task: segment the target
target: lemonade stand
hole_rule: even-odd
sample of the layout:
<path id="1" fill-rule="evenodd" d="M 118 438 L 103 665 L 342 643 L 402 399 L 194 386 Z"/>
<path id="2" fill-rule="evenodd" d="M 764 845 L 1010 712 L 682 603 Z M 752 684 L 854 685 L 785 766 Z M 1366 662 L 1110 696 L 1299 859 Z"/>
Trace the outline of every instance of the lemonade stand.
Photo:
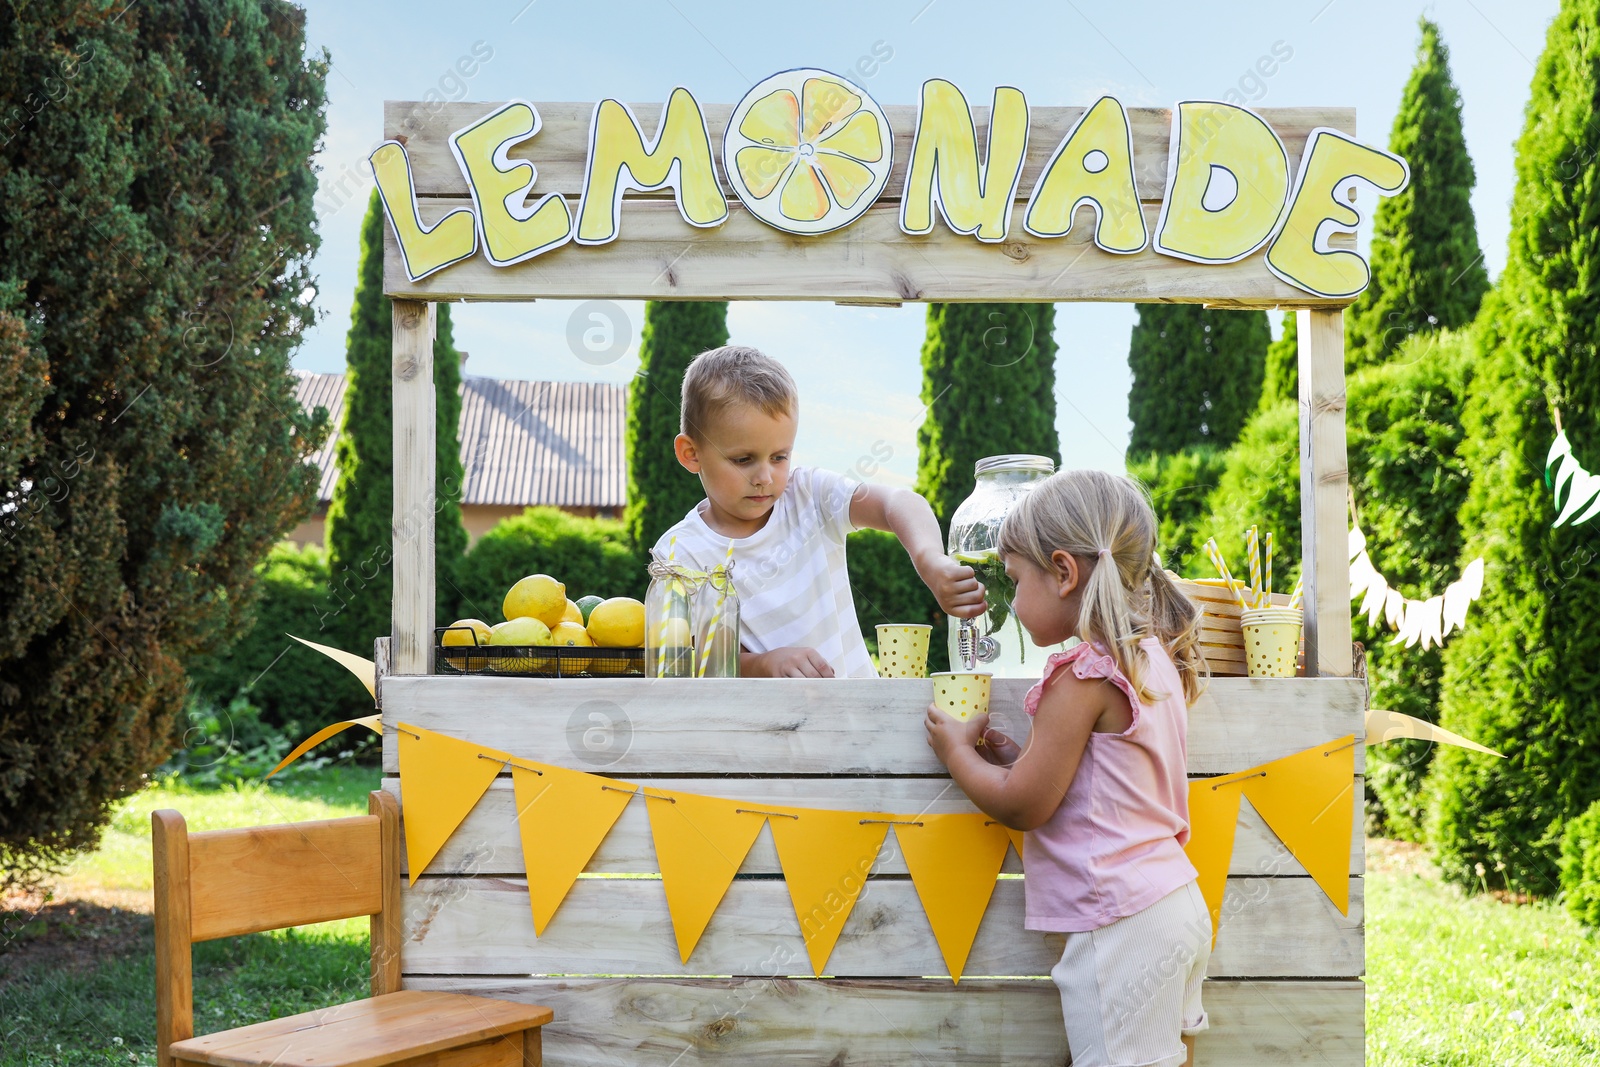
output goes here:
<path id="1" fill-rule="evenodd" d="M 1187 100 L 1170 109 L 1125 108 L 1110 96 L 1081 106 L 1037 106 L 1009 86 L 970 99 L 951 82 L 931 78 L 914 105 L 884 106 L 836 74 L 801 69 L 759 81 L 738 103 L 702 103 L 684 87 L 655 102 L 386 104 L 385 142 L 371 157 L 386 208 L 385 289 L 393 300 L 394 608 L 392 639 L 379 652 L 385 788 L 401 797 L 406 827 L 400 966 L 406 988 L 472 992 L 553 1007 L 544 1053 L 555 1064 L 1063 1064 L 1067 1056 L 1058 992 L 1047 977 L 1061 944 L 1023 931 L 1020 839 L 985 821 L 951 783 L 924 740 L 927 679 L 548 678 L 438 674 L 434 660 L 434 303 L 457 300 L 605 299 L 810 300 L 889 305 L 910 301 L 1168 301 L 1299 310 L 1300 474 L 1304 505 L 1305 665 L 1299 678 L 1216 677 L 1190 714 L 1188 757 L 1195 839 L 1206 842 L 1202 880 L 1217 926 L 1197 1058 L 1208 1064 L 1362 1064 L 1364 1041 L 1361 805 L 1366 682 L 1355 673 L 1348 600 L 1342 310 L 1367 282 L 1353 239 L 1355 179 L 1392 193 L 1407 181 L 1404 161 L 1356 142 L 1350 108 L 1261 109 Z M 993 705 L 1019 709 L 1028 679 L 995 677 Z"/>

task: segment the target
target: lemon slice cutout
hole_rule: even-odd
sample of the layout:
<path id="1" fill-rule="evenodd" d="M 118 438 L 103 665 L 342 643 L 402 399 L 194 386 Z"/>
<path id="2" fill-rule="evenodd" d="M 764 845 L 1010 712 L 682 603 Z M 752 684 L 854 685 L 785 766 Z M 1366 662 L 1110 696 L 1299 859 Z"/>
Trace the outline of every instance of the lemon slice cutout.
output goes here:
<path id="1" fill-rule="evenodd" d="M 892 167 L 893 133 L 880 106 L 866 93 L 836 74 L 817 69 L 798 69 L 776 74 L 755 85 L 732 111 L 723 143 L 723 166 L 738 197 L 756 218 L 784 232 L 807 235 L 828 233 L 860 218 L 882 192 Z"/>

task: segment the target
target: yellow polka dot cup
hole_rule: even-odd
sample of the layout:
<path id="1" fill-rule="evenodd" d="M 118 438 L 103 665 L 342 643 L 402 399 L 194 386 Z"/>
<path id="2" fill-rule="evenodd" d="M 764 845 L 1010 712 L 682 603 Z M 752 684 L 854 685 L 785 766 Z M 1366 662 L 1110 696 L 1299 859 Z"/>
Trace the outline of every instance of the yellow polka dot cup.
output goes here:
<path id="1" fill-rule="evenodd" d="M 934 703 L 944 712 L 957 720 L 965 722 L 988 711 L 991 673 L 941 672 L 932 675 Z"/>
<path id="2" fill-rule="evenodd" d="M 932 625 L 902 624 L 886 624 L 876 626 L 877 636 L 879 673 L 882 678 L 923 678 L 927 676 L 927 661 Z"/>
<path id="3" fill-rule="evenodd" d="M 1303 618 L 1302 610 L 1297 608 L 1272 607 L 1242 611 L 1241 616 L 1241 633 L 1245 648 L 1247 673 L 1251 677 L 1294 677 L 1297 672 L 1297 657 Z"/>

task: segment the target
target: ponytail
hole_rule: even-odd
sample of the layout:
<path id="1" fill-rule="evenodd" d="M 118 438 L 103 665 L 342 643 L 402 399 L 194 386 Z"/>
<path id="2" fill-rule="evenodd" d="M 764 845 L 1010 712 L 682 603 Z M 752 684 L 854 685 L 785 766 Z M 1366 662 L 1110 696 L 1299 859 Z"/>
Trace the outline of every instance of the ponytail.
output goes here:
<path id="1" fill-rule="evenodd" d="M 1149 660 L 1139 642 L 1154 635 L 1167 649 L 1181 679 L 1185 704 L 1192 704 L 1203 687 L 1206 670 L 1199 649 L 1199 612 L 1154 562 L 1156 520 L 1146 494 L 1131 480 L 1095 470 L 1060 471 L 1027 493 L 1008 514 L 999 533 L 999 550 L 1004 554 L 1015 553 L 1050 572 L 1053 551 L 1066 551 L 1085 564 L 1077 631 L 1082 639 L 1106 648 L 1143 703 L 1150 703 L 1168 696 L 1147 688 Z"/>

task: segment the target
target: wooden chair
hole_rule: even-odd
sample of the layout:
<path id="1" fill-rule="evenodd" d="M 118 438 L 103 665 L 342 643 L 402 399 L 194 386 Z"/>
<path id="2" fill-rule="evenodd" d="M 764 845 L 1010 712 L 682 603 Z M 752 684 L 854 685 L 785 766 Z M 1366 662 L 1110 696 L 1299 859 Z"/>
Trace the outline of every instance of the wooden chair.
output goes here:
<path id="1" fill-rule="evenodd" d="M 398 803 L 392 793 L 373 791 L 368 816 L 190 834 L 180 813 L 162 809 L 152 814 L 155 912 L 158 1063 L 163 1067 L 205 1064 L 220 1067 L 377 1067 L 403 1064 L 431 1067 L 531 1067 L 542 1064 L 540 1027 L 554 1018 L 550 1008 L 458 994 L 401 990 L 401 942 Z M 195 1038 L 194 1034 L 191 944 L 195 942 L 363 915 L 371 916 L 371 998 Z"/>

